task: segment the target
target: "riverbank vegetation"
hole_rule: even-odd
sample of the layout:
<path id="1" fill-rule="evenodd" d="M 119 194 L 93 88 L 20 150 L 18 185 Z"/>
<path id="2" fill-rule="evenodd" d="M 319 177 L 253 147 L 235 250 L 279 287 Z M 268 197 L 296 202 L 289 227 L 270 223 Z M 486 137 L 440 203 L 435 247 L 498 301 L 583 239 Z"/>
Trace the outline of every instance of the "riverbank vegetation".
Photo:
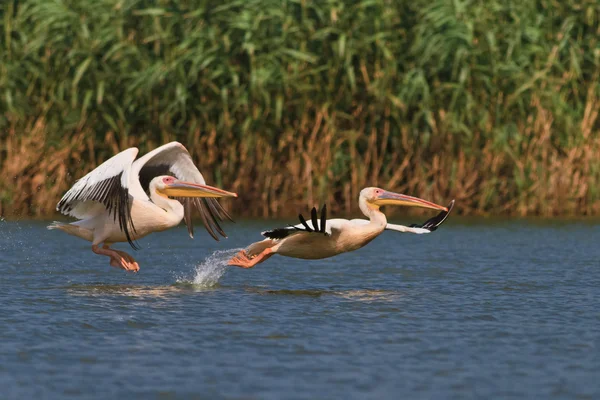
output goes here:
<path id="1" fill-rule="evenodd" d="M 378 186 L 444 203 L 455 197 L 457 212 L 465 214 L 565 215 L 596 215 L 600 213 L 600 139 L 599 131 L 600 7 L 598 1 L 410 0 L 315 1 L 295 0 L 166 0 L 146 1 L 100 0 L 9 0 L 0 6 L 0 215 L 50 215 L 63 192 L 78 178 L 121 149 L 137 145 L 142 153 L 174 139 L 184 143 L 209 183 L 237 192 L 241 198 L 226 204 L 236 215 L 257 216 L 289 215 L 326 201 L 333 213 L 356 212 L 358 191 L 367 186 Z"/>

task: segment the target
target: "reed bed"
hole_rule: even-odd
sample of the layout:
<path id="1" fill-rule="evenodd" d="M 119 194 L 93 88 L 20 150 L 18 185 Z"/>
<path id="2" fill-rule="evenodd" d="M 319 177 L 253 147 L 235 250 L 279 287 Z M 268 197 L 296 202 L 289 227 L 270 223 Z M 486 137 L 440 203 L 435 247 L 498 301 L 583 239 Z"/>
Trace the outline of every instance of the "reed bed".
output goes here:
<path id="1" fill-rule="evenodd" d="M 75 180 L 121 149 L 137 145 L 142 153 L 173 139 L 185 144 L 209 183 L 238 192 L 241 198 L 226 204 L 236 215 L 255 216 L 289 215 L 326 201 L 333 213 L 356 213 L 358 192 L 365 186 L 379 186 L 443 203 L 455 197 L 459 214 L 569 215 L 599 215 L 600 143 L 598 118 L 600 86 L 600 3 L 594 0 L 567 1 L 385 0 L 340 1 L 272 0 L 13 0 L 0 4 L 0 215 L 52 215 L 56 202 Z"/>

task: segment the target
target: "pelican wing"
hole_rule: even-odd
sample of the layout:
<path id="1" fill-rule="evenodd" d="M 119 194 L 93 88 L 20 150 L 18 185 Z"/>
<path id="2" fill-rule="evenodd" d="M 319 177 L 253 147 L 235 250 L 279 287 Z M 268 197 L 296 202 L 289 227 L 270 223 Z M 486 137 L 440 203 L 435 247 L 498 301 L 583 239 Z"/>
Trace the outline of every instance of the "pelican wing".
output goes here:
<path id="1" fill-rule="evenodd" d="M 195 165 L 187 149 L 181 144 L 177 142 L 172 142 L 157 148 L 135 161 L 132 167 L 132 176 L 139 176 L 139 180 L 132 180 L 132 188 L 136 195 L 148 199 L 149 186 L 152 179 L 157 176 L 164 175 L 171 175 L 181 180 L 202 184 L 206 183 L 204 178 Z M 225 219 L 233 221 L 231 217 L 214 198 L 176 198 L 184 205 L 184 220 L 187 226 L 190 237 L 193 237 L 192 211 L 194 207 L 199 210 L 202 221 L 209 233 L 215 240 L 219 240 L 215 231 L 224 237 L 226 236 L 219 223 Z"/>
<path id="2" fill-rule="evenodd" d="M 443 211 L 434 217 L 429 219 L 421 224 L 412 224 L 408 226 L 387 223 L 385 230 L 393 230 L 398 232 L 402 232 L 418 234 L 430 233 L 438 229 L 439 226 L 446 220 L 454 205 L 455 201 L 453 199 L 447 208 L 448 208 L 448 211 Z M 357 225 L 365 225 L 369 223 L 369 220 L 359 219 L 354 219 L 350 222 Z"/>
<path id="3" fill-rule="evenodd" d="M 434 217 L 429 219 L 421 224 L 413 224 L 409 226 L 391 224 L 387 224 L 384 229 L 390 231 L 414 233 L 418 235 L 425 233 L 430 233 L 434 231 L 442 225 L 454 207 L 454 200 L 452 200 L 448 206 L 448 211 L 443 211 Z M 354 219 L 349 222 L 355 225 L 367 225 L 370 220 L 362 219 Z"/>
<path id="4" fill-rule="evenodd" d="M 449 205 L 447 211 L 443 211 L 434 217 L 428 220 L 422 224 L 414 224 L 410 225 L 410 228 L 416 228 L 425 229 L 431 232 L 435 231 L 442 223 L 446 220 L 454 206 L 455 200 L 452 200 Z"/>
<path id="5" fill-rule="evenodd" d="M 133 161 L 138 153 L 138 148 L 129 148 L 112 157 L 79 180 L 75 184 L 62 198 L 55 209 L 63 214 L 82 219 L 91 218 L 106 210 L 113 216 L 115 222 L 118 218 L 120 228 L 125 234 L 130 245 L 136 248 L 131 237 L 131 231 L 135 232 L 131 215 L 131 203 L 129 199 L 129 178 Z"/>
<path id="6" fill-rule="evenodd" d="M 305 232 L 321 234 L 329 237 L 332 233 L 331 226 L 326 218 L 327 211 L 325 205 L 322 206 L 320 219 L 319 220 L 317 210 L 314 206 L 311 212 L 311 220 L 307 222 L 301 213 L 299 216 L 300 224 L 283 228 L 278 228 L 262 232 L 262 235 L 271 239 L 282 239 L 292 234 L 300 232 Z"/>

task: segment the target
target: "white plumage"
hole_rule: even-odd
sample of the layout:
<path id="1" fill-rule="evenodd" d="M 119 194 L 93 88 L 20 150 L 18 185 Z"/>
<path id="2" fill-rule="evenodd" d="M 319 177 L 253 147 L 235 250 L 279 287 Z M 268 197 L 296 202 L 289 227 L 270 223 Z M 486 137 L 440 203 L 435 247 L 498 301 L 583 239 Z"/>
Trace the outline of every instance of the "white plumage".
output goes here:
<path id="1" fill-rule="evenodd" d="M 191 216 L 192 206 L 199 210 L 207 231 L 218 241 L 215 230 L 224 237 L 225 235 L 218 222 L 230 217 L 214 198 L 223 197 L 236 197 L 236 194 L 206 185 L 204 178 L 194 164 L 186 148 L 178 142 L 171 142 L 152 151 L 137 160 L 138 148 L 131 148 L 120 152 L 77 181 L 57 205 L 57 211 L 81 219 L 71 224 L 52 224 L 48 229 L 59 229 L 92 242 L 93 252 L 111 256 L 111 265 L 123 267 L 128 270 L 136 270 L 140 268 L 129 254 L 108 248 L 111 243 L 128 241 L 132 247 L 136 248 L 134 241 L 150 233 L 164 230 L 175 226 L 185 219 L 189 233 L 193 235 Z M 97 246 L 104 242 L 102 250 Z"/>
<path id="2" fill-rule="evenodd" d="M 162 168 L 169 171 L 179 179 L 200 184 L 206 184 L 205 179 L 195 165 L 187 149 L 180 142 L 171 142 L 153 150 L 141 157 L 133 163 L 131 170 L 131 175 L 138 178 L 143 168 Z M 134 179 L 131 183 L 131 193 L 140 198 L 149 199 L 142 187 L 139 179 Z"/>
<path id="3" fill-rule="evenodd" d="M 349 220 L 343 219 L 326 220 L 326 206 L 321 210 L 321 218 L 318 218 L 316 208 L 312 209 L 310 221 L 305 220 L 301 214 L 299 218 L 301 223 L 297 225 L 261 232 L 267 239 L 251 244 L 246 250 L 242 250 L 230 260 L 229 264 L 246 268 L 250 268 L 276 254 L 291 257 L 305 259 L 318 259 L 330 257 L 342 253 L 356 250 L 366 245 L 385 230 L 391 230 L 419 234 L 428 233 L 437 229 L 445 220 L 454 205 L 453 200 L 448 208 L 440 206 L 418 198 L 390 192 L 377 188 L 367 188 L 362 190 L 359 199 L 359 206 L 362 211 L 370 220 L 358 219 Z M 389 204 L 420 207 L 441 210 L 437 216 L 430 219 L 421 225 L 408 226 L 388 224 L 385 216 L 378 207 Z"/>
<path id="4" fill-rule="evenodd" d="M 67 191 L 60 201 L 57 206 L 57 210 L 66 215 L 81 219 L 90 218 L 96 215 L 101 211 L 102 205 L 98 200 L 94 198 L 94 191 L 100 183 L 109 179 L 119 177 L 118 182 L 126 190 L 129 186 L 130 173 L 132 164 L 138 152 L 138 148 L 129 148 L 112 157 L 83 177 L 77 181 L 71 189 Z"/>

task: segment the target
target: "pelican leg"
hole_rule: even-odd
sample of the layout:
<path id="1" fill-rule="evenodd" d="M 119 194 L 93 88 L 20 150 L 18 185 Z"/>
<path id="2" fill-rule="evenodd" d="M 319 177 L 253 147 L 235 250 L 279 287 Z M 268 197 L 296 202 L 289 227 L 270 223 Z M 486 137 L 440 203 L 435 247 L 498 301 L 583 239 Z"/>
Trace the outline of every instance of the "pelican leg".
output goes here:
<path id="1" fill-rule="evenodd" d="M 116 250 L 110 249 L 108 245 L 105 245 L 101 248 L 96 245 L 92 245 L 92 249 L 94 253 L 110 257 L 110 265 L 114 267 L 121 268 L 130 271 L 137 272 L 140 267 L 135 265 L 127 260 L 120 254 Z"/>
<path id="2" fill-rule="evenodd" d="M 127 253 L 126 252 L 113 249 L 110 249 L 114 251 L 129 263 L 130 269 L 131 270 L 135 272 L 139 271 L 140 268 L 139 265 L 133 257 Z"/>
<path id="3" fill-rule="evenodd" d="M 247 269 L 255 266 L 255 265 L 265 261 L 274 254 L 273 250 L 271 248 L 267 248 L 255 256 L 249 257 L 244 249 L 242 250 L 228 262 L 228 265 L 236 266 Z"/>

